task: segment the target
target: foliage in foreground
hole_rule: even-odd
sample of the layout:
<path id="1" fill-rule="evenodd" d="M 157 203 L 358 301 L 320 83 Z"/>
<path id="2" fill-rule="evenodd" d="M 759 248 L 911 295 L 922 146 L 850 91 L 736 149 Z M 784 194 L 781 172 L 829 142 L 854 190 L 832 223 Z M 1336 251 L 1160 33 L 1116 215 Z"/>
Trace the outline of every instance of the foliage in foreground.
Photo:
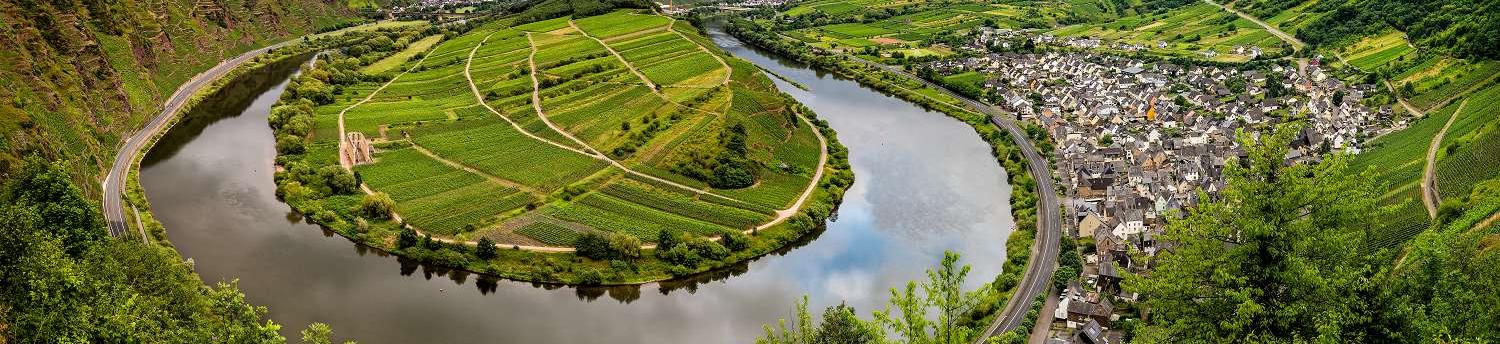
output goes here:
<path id="1" fill-rule="evenodd" d="M 875 311 L 871 320 L 860 319 L 852 308 L 842 304 L 828 307 L 822 314 L 822 322 L 814 324 L 808 312 L 806 297 L 796 303 L 797 323 L 789 328 L 786 319 L 779 320 L 777 327 L 764 325 L 765 335 L 756 341 L 761 344 L 862 343 L 905 343 L 916 344 L 939 343 L 968 343 L 976 329 L 959 324 L 963 317 L 994 291 L 987 285 L 972 291 L 964 291 L 962 285 L 971 269 L 969 265 L 958 266 L 959 254 L 947 251 L 937 270 L 927 270 L 928 280 L 920 284 L 911 280 L 903 289 L 891 289 L 890 304 L 885 309 Z"/>
<path id="2" fill-rule="evenodd" d="M 1396 259 L 1393 250 L 1367 243 L 1368 234 L 1380 229 L 1383 210 L 1376 202 L 1383 190 L 1376 187 L 1369 172 L 1355 173 L 1348 168 L 1347 156 L 1331 156 L 1317 165 L 1284 165 L 1288 144 L 1295 136 L 1296 128 L 1288 126 L 1256 143 L 1242 135 L 1249 159 L 1228 164 L 1225 173 L 1228 185 L 1221 198 L 1200 204 L 1181 219 L 1169 222 L 1166 240 L 1177 245 L 1157 258 L 1157 266 L 1148 277 L 1128 276 L 1126 288 L 1141 294 L 1150 313 L 1139 333 L 1143 342 L 1416 342 L 1435 340 L 1444 342 L 1499 341 L 1500 298 L 1494 287 L 1500 276 L 1494 229 L 1470 230 L 1470 226 L 1497 210 L 1492 205 L 1466 217 L 1469 221 L 1452 221 L 1448 228 L 1436 227 L 1418 238 L 1404 258 Z"/>
<path id="3" fill-rule="evenodd" d="M 249 305 L 233 283 L 206 287 L 171 248 L 142 243 L 134 239 L 108 239 L 100 213 L 69 180 L 67 169 L 59 163 L 50 163 L 32 156 L 0 191 L 0 256 L 0 309 L 5 325 L 2 342 L 92 343 L 97 342 L 283 342 L 276 323 L 262 319 L 266 309 Z"/>

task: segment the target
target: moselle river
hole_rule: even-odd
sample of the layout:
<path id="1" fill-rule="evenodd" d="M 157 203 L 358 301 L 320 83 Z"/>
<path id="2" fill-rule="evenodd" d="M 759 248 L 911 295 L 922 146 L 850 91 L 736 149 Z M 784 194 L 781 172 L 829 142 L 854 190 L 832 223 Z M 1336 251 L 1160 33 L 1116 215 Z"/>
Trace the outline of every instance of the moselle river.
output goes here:
<path id="1" fill-rule="evenodd" d="M 696 278 L 634 287 L 581 288 L 538 285 L 419 265 L 358 245 L 305 222 L 274 196 L 272 134 L 266 123 L 267 114 L 302 59 L 264 69 L 241 78 L 194 110 L 147 155 L 140 177 L 157 217 L 166 226 L 170 239 L 208 283 L 236 280 L 252 303 L 268 307 L 270 318 L 283 326 L 282 334 L 296 341 L 298 331 L 314 320 L 331 324 L 337 338 L 369 343 L 464 342 L 552 343 L 746 343 L 762 333 L 762 325 L 790 315 L 794 301 L 807 294 L 813 311 L 844 301 L 864 316 L 886 303 L 890 289 L 924 276 L 946 250 L 960 251 L 973 267 L 970 288 L 995 277 L 1004 258 L 1004 240 L 1012 228 L 1005 175 L 980 137 L 965 124 L 857 84 L 745 46 L 717 30 L 710 37 L 725 50 L 808 87 L 804 91 L 777 79 L 777 85 L 829 121 L 849 151 L 857 180 L 826 230 L 798 247 Z"/>

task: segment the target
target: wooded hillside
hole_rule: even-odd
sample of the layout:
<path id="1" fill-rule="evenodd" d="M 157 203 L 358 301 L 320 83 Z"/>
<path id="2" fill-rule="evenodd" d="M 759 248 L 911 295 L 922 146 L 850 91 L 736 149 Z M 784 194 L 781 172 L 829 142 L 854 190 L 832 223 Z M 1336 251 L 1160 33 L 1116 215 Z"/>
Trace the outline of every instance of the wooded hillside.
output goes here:
<path id="1" fill-rule="evenodd" d="M 67 161 L 70 174 L 79 182 L 90 186 L 102 175 L 123 137 L 137 130 L 183 82 L 199 72 L 241 52 L 307 33 L 339 27 L 354 18 L 339 2 L 316 0 L 51 0 L 0 0 L 0 65 L 0 133 L 0 179 L 7 178 L 18 168 L 21 157 L 31 154 Z M 98 193 L 95 187 L 85 187 L 86 194 Z"/>

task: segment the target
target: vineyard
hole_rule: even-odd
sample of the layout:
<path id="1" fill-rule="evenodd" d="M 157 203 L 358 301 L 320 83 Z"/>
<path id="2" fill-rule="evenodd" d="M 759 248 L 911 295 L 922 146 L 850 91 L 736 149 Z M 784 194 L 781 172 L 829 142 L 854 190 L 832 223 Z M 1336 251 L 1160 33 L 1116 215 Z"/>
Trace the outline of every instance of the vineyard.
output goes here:
<path id="1" fill-rule="evenodd" d="M 301 160 L 321 165 L 339 165 L 340 131 L 359 132 L 372 141 L 374 161 L 353 166 L 358 180 L 373 191 L 389 194 L 401 219 L 424 234 L 463 240 L 481 237 L 498 238 L 502 244 L 569 247 L 583 232 L 626 233 L 648 243 L 656 241 L 659 232 L 670 229 L 707 237 L 748 230 L 771 221 L 815 183 L 821 147 L 815 128 L 798 117 L 771 81 L 757 69 L 718 50 L 691 26 L 666 17 L 622 11 L 587 18 L 559 18 L 510 27 L 501 22 L 485 24 L 461 34 L 418 36 L 402 42 L 403 49 L 359 69 L 360 81 L 330 90 L 330 99 L 313 108 L 311 139 Z M 729 190 L 712 188 L 709 180 L 726 153 L 755 180 Z M 724 140 L 729 129 L 742 130 L 743 143 L 731 146 Z M 686 173 L 688 164 L 708 173 Z"/>
<path id="2" fill-rule="evenodd" d="M 1400 207 L 1384 221 L 1386 225 L 1374 233 L 1375 240 L 1385 246 L 1399 245 L 1428 227 L 1429 221 L 1428 213 L 1423 204 L 1421 182 L 1427 149 L 1432 139 L 1458 107 L 1454 104 L 1412 123 L 1409 128 L 1388 134 L 1370 142 L 1365 151 L 1356 156 L 1350 166 L 1356 171 L 1372 170 L 1375 174 L 1375 181 L 1391 189 L 1381 199 L 1382 204 Z"/>
<path id="3" fill-rule="evenodd" d="M 1435 178 L 1437 189 L 1444 198 L 1462 198 L 1468 195 L 1472 186 L 1479 182 L 1500 176 L 1500 145 L 1500 122 L 1495 121 L 1500 113 L 1500 84 L 1481 91 L 1473 93 L 1457 119 L 1446 135 L 1441 147 L 1442 153 L 1437 161 Z"/>

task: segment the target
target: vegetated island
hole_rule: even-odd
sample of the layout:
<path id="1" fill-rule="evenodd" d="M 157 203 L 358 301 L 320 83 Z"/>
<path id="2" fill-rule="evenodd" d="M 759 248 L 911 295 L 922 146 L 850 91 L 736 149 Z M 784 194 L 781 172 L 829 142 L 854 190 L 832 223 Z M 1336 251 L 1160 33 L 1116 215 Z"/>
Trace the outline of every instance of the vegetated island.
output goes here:
<path id="1" fill-rule="evenodd" d="M 268 119 L 277 136 L 278 196 L 312 221 L 363 244 L 421 261 L 526 281 L 571 284 L 635 284 L 694 274 L 765 254 L 812 232 L 833 212 L 853 178 L 845 151 L 825 122 L 783 93 L 754 65 L 723 53 L 690 24 L 640 10 L 596 11 L 593 17 L 578 13 L 535 22 L 529 13 L 460 24 L 388 29 L 327 52 L 290 83 Z"/>

